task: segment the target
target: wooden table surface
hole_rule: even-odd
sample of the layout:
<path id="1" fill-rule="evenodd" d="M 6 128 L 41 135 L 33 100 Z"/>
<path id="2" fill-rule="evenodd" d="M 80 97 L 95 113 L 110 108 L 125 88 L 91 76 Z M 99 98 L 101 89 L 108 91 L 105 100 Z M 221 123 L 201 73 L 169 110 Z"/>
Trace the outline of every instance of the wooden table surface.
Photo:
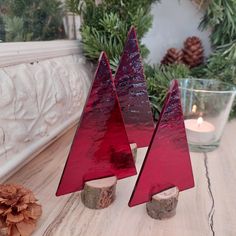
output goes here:
<path id="1" fill-rule="evenodd" d="M 43 207 L 43 214 L 33 235 L 36 236 L 48 235 L 71 236 L 109 236 L 147 236 L 151 235 L 160 236 L 206 236 L 210 235 L 223 236 L 236 236 L 236 120 L 227 124 L 221 144 L 219 148 L 213 152 L 205 154 L 201 153 L 191 153 L 191 158 L 195 181 L 195 188 L 180 193 L 176 216 L 168 220 L 159 221 L 151 218 L 146 214 L 145 204 L 130 208 L 127 205 L 129 199 L 137 176 L 125 179 L 118 182 L 117 189 L 117 199 L 109 208 L 101 210 L 93 210 L 85 208 L 80 199 L 80 193 L 71 194 L 60 197 L 55 197 L 55 193 L 65 162 L 75 130 L 75 128 L 70 129 L 69 131 L 14 175 L 6 182 L 20 183 L 33 190 Z M 138 149 L 137 168 L 139 170 L 145 154 L 146 149 Z"/>

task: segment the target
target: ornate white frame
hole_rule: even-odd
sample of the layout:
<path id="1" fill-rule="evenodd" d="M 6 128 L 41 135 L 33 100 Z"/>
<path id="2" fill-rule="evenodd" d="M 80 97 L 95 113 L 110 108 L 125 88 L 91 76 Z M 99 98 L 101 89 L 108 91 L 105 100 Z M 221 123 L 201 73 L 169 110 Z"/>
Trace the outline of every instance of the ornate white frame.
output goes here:
<path id="1" fill-rule="evenodd" d="M 82 55 L 79 41 L 75 40 L 55 40 L 57 41 L 37 42 L 0 43 L 0 179 L 2 182 L 29 161 L 38 153 L 46 147 L 78 121 L 82 111 L 90 86 L 91 70 Z"/>
<path id="2" fill-rule="evenodd" d="M 18 42 L 4 43 L 0 43 L 0 67 L 4 67 L 17 64 L 24 63 L 28 63 L 47 59 L 81 53 L 80 44 L 79 40 L 54 40 L 52 41 Z"/>

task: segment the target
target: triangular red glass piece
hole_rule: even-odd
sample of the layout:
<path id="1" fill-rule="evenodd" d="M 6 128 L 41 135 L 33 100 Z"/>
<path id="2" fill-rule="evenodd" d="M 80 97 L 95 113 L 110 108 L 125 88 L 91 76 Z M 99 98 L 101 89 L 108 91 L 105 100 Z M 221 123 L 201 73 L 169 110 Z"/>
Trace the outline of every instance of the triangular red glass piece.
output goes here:
<path id="1" fill-rule="evenodd" d="M 130 143 L 137 143 L 138 147 L 148 146 L 150 142 L 154 129 L 154 124 L 152 116 L 152 113 L 148 96 L 145 78 L 144 76 L 143 67 L 139 50 L 138 41 L 136 35 L 135 29 L 136 28 L 132 27 L 129 32 L 122 57 L 114 79 L 119 102 L 121 107 L 122 115 L 124 120 L 127 133 Z"/>
<path id="2" fill-rule="evenodd" d="M 102 53 L 90 93 L 88 98 L 76 133 L 73 142 L 56 195 L 57 196 L 73 192 L 83 189 L 85 182 L 90 180 L 99 179 L 104 177 L 115 176 L 119 179 L 134 175 L 136 174 L 136 170 L 124 125 L 113 83 L 109 63 L 105 53 Z"/>
<path id="3" fill-rule="evenodd" d="M 148 150 L 129 203 L 131 207 L 142 203 L 150 201 L 153 195 L 170 188 L 176 185 L 181 191 L 190 188 L 194 186 L 194 182 L 188 146 L 186 136 L 183 116 L 180 98 L 180 94 L 177 81 L 175 80 L 172 84 L 167 96 L 157 125 L 155 130 Z"/>

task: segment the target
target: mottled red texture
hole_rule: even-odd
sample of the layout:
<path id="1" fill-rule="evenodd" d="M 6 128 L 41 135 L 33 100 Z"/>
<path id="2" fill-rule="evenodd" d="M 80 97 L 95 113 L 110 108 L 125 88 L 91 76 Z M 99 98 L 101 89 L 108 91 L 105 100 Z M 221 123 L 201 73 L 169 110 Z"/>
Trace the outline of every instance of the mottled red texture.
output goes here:
<path id="1" fill-rule="evenodd" d="M 135 166 L 129 144 L 116 94 L 113 82 L 109 63 L 105 53 L 102 53 L 90 93 L 88 98 L 76 133 L 71 148 L 61 179 L 56 195 L 58 196 L 83 189 L 85 181 L 97 179 L 110 176 L 115 176 L 119 179 L 134 175 L 136 174 Z"/>
<path id="2" fill-rule="evenodd" d="M 148 150 L 129 203 L 131 207 L 142 203 L 150 201 L 153 195 L 170 188 L 176 185 L 181 191 L 190 188 L 194 186 L 194 182 L 191 164 L 185 130 L 180 98 L 180 94 L 177 81 L 174 80 L 168 93 L 157 125 Z"/>
<path id="3" fill-rule="evenodd" d="M 129 32 L 122 57 L 114 79 L 116 89 L 118 98 L 121 108 L 122 114 L 125 124 L 125 126 L 130 143 L 137 143 L 137 146 L 140 147 L 148 146 L 150 142 L 152 135 L 154 131 L 154 124 L 152 116 L 152 113 L 148 96 L 145 78 L 144 75 L 142 62 L 139 50 L 138 42 L 135 30 L 133 26 Z"/>

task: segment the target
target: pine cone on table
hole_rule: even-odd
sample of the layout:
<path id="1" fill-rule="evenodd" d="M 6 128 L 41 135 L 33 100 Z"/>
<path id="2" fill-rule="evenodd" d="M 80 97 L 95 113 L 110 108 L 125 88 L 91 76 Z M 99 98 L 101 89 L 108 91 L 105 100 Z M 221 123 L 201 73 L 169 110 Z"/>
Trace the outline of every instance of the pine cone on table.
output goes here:
<path id="1" fill-rule="evenodd" d="M 204 51 L 201 40 L 198 37 L 194 36 L 192 37 L 188 37 L 184 43 L 183 56 L 183 62 L 191 68 L 198 66 L 202 64 L 203 64 L 204 58 Z"/>
<path id="2" fill-rule="evenodd" d="M 172 48 L 168 49 L 166 54 L 163 58 L 161 62 L 161 64 L 167 65 L 172 64 L 177 64 L 182 62 L 183 54 L 182 50 L 179 50 L 175 48 Z"/>
<path id="3" fill-rule="evenodd" d="M 13 184 L 1 184 L 0 187 L 0 236 L 27 236 L 31 235 L 35 228 L 37 220 L 41 216 L 42 212 L 42 208 L 37 201 L 32 191 L 23 187 L 24 186 Z"/>

